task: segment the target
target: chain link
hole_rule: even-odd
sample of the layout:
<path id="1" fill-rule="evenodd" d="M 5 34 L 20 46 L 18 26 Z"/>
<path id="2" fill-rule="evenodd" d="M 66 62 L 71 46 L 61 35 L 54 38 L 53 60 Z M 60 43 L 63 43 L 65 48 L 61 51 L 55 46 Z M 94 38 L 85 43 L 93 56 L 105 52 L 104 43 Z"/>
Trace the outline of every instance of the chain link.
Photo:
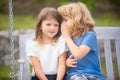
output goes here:
<path id="1" fill-rule="evenodd" d="M 13 9 L 12 4 L 12 0 L 9 0 L 9 4 L 8 2 L 9 8 L 9 17 L 10 31 L 10 62 L 11 60 L 10 65 L 11 70 L 10 77 L 12 80 L 15 80 L 15 76 L 14 65 L 14 42 L 13 29 L 13 14 L 12 7 Z"/>

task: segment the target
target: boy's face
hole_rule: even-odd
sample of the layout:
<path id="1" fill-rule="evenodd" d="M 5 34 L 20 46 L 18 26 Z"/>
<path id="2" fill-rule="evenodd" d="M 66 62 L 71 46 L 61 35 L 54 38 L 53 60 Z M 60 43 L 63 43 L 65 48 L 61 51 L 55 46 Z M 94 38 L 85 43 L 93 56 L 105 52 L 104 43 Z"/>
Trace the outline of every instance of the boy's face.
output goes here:
<path id="1" fill-rule="evenodd" d="M 43 37 L 48 38 L 53 38 L 58 32 L 59 28 L 59 24 L 56 20 L 52 18 L 47 18 L 49 19 L 44 20 L 41 25 L 41 29 L 42 31 Z"/>
<path id="2" fill-rule="evenodd" d="M 63 18 L 63 23 L 61 23 L 66 25 L 66 28 L 67 26 L 70 32 L 71 32 L 73 26 L 73 22 L 71 18 L 67 16 L 62 16 Z"/>

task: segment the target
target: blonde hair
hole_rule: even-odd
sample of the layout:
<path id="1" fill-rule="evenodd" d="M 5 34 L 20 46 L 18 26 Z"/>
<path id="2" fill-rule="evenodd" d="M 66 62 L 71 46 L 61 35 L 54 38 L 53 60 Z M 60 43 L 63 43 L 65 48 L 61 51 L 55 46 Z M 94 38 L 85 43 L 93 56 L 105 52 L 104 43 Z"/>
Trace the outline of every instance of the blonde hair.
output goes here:
<path id="1" fill-rule="evenodd" d="M 80 2 L 75 2 L 77 3 L 72 3 L 58 7 L 57 11 L 63 16 L 67 16 L 71 18 L 73 20 L 72 35 L 73 36 L 80 37 L 86 33 L 88 31 L 94 31 L 94 25 L 95 23 L 91 16 L 91 15 L 88 9 L 85 4 L 84 4 Z"/>
<path id="2" fill-rule="evenodd" d="M 35 35 L 35 39 L 33 39 L 42 44 L 44 43 L 42 43 L 43 41 L 43 37 L 41 36 L 43 36 L 41 28 L 41 25 L 43 21 L 50 18 L 51 19 L 52 19 L 56 20 L 59 24 L 59 28 L 58 32 L 53 38 L 52 42 L 56 42 L 61 33 L 60 30 L 60 25 L 62 21 L 62 17 L 61 16 L 57 11 L 55 8 L 49 8 L 51 7 L 42 9 L 38 16 L 38 22 L 36 26 Z"/>

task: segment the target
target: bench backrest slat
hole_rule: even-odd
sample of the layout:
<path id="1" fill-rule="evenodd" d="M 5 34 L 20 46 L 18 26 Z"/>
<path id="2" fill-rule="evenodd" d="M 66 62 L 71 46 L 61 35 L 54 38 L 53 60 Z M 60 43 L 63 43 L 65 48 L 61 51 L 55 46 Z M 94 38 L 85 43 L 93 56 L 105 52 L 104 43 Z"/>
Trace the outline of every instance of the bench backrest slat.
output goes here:
<path id="1" fill-rule="evenodd" d="M 119 80 L 120 78 L 120 39 L 116 39 L 115 41 L 116 49 L 116 54 L 117 60 L 118 70 Z"/>
<path id="2" fill-rule="evenodd" d="M 97 34 L 97 38 L 100 39 L 120 39 L 120 27 L 96 27 L 95 30 Z"/>
<path id="3" fill-rule="evenodd" d="M 107 74 L 108 80 L 114 80 L 113 66 L 112 60 L 112 56 L 111 49 L 110 40 L 109 39 L 105 39 L 104 41 L 104 45 L 105 55 L 106 64 Z"/>

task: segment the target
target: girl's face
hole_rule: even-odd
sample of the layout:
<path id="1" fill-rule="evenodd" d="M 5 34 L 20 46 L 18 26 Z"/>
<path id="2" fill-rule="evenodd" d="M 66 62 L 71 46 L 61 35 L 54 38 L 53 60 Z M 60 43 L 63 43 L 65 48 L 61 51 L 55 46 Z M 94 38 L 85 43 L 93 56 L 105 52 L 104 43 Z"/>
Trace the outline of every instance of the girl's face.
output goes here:
<path id="1" fill-rule="evenodd" d="M 71 32 L 72 31 L 73 23 L 72 19 L 70 17 L 66 16 L 62 16 L 63 18 L 63 23 L 61 23 L 67 25 L 65 26 L 69 28 L 67 29 Z"/>
<path id="2" fill-rule="evenodd" d="M 52 39 L 58 32 L 59 28 L 59 24 L 55 19 L 51 18 L 44 20 L 41 25 L 42 35 L 43 33 L 43 38 L 51 38 Z"/>

